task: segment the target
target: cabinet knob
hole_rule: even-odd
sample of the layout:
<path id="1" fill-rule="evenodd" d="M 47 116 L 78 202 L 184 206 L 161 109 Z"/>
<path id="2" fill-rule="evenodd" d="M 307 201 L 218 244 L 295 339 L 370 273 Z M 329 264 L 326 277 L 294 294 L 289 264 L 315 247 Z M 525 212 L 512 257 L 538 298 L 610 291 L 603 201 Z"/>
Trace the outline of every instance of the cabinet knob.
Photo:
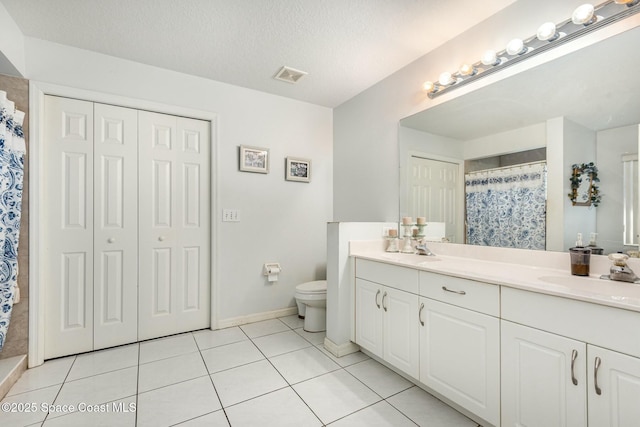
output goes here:
<path id="1" fill-rule="evenodd" d="M 162 242 L 163 241 L 167 238 L 164 236 L 160 236 L 159 235 L 158 240 Z"/>
<path id="2" fill-rule="evenodd" d="M 107 242 L 110 243 L 110 244 L 115 242 L 117 240 L 113 237 L 111 237 L 107 239 Z"/>

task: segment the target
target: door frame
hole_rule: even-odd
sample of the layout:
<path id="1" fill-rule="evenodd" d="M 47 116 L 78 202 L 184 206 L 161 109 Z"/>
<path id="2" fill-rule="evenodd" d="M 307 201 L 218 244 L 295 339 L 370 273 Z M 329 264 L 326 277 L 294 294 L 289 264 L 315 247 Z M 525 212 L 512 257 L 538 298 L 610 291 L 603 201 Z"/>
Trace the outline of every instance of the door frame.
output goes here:
<path id="1" fill-rule="evenodd" d="M 45 307 L 46 291 L 43 274 L 44 259 L 43 248 L 43 232 L 44 216 L 38 207 L 44 206 L 43 191 L 44 141 L 44 96 L 48 95 L 79 99 L 94 102 L 203 120 L 210 122 L 210 187 L 212 193 L 210 199 L 210 329 L 218 328 L 218 315 L 219 311 L 218 300 L 218 246 L 217 233 L 219 197 L 219 180 L 218 114 L 208 111 L 199 110 L 133 98 L 35 81 L 29 81 L 29 92 L 30 116 L 29 123 L 30 135 L 28 143 L 29 171 L 29 252 L 29 315 L 28 368 L 40 365 L 44 362 Z"/>

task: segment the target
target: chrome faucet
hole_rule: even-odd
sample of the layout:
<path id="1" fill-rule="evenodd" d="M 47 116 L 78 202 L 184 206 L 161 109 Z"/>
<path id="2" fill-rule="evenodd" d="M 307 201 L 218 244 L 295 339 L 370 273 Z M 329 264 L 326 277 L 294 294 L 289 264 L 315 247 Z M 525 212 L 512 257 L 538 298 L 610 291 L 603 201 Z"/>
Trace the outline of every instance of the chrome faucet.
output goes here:
<path id="1" fill-rule="evenodd" d="M 611 267 L 609 276 L 611 280 L 627 282 L 635 282 L 639 279 L 634 272 L 627 266 L 626 261 L 628 258 L 628 256 L 623 254 L 619 254 L 611 254 L 608 256 L 611 261 L 613 261 L 613 265 Z"/>
<path id="2" fill-rule="evenodd" d="M 424 242 L 422 242 L 415 246 L 418 255 L 435 256 L 435 254 L 428 248 Z"/>

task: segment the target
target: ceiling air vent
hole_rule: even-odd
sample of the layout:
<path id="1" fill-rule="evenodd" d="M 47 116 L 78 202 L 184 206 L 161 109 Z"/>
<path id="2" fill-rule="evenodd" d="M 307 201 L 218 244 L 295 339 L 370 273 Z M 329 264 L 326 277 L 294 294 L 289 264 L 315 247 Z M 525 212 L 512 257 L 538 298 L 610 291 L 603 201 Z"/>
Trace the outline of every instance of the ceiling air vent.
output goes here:
<path id="1" fill-rule="evenodd" d="M 293 84 L 297 83 L 297 82 L 308 73 L 284 66 L 283 66 L 274 77 L 275 79 Z"/>

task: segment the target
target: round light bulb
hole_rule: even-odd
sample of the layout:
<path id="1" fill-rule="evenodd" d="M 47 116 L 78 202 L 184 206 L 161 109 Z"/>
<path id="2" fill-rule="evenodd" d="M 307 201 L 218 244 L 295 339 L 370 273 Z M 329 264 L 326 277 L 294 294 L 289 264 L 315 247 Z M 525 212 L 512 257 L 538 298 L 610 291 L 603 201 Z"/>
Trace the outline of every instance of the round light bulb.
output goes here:
<path id="1" fill-rule="evenodd" d="M 553 22 L 546 22 L 539 27 L 536 34 L 537 38 L 541 41 L 552 41 L 557 39 L 559 35 L 557 31 L 556 26 Z"/>
<path id="2" fill-rule="evenodd" d="M 471 76 L 476 74 L 477 70 L 473 65 L 468 64 L 464 63 L 466 64 L 461 65 L 459 69 L 459 74 L 463 76 Z"/>
<path id="3" fill-rule="evenodd" d="M 439 85 L 445 86 L 450 85 L 454 81 L 450 72 L 444 72 L 440 74 L 438 82 L 441 84 Z"/>
<path id="4" fill-rule="evenodd" d="M 425 81 L 423 84 L 423 90 L 427 92 L 432 92 L 435 88 L 435 86 L 433 82 L 429 81 Z"/>
<path id="5" fill-rule="evenodd" d="M 499 63 L 496 52 L 493 50 L 487 50 L 483 55 L 481 59 L 482 64 L 487 65 L 498 65 Z"/>
<path id="6" fill-rule="evenodd" d="M 595 7 L 591 4 L 584 4 L 575 9 L 572 15 L 572 22 L 577 25 L 588 25 L 594 22 L 596 22 L 597 18 L 595 14 Z"/>
<path id="7" fill-rule="evenodd" d="M 510 55 L 520 55 L 526 52 L 527 50 L 524 45 L 523 39 L 519 39 L 517 38 L 512 40 L 507 44 L 506 48 L 506 52 Z"/>

